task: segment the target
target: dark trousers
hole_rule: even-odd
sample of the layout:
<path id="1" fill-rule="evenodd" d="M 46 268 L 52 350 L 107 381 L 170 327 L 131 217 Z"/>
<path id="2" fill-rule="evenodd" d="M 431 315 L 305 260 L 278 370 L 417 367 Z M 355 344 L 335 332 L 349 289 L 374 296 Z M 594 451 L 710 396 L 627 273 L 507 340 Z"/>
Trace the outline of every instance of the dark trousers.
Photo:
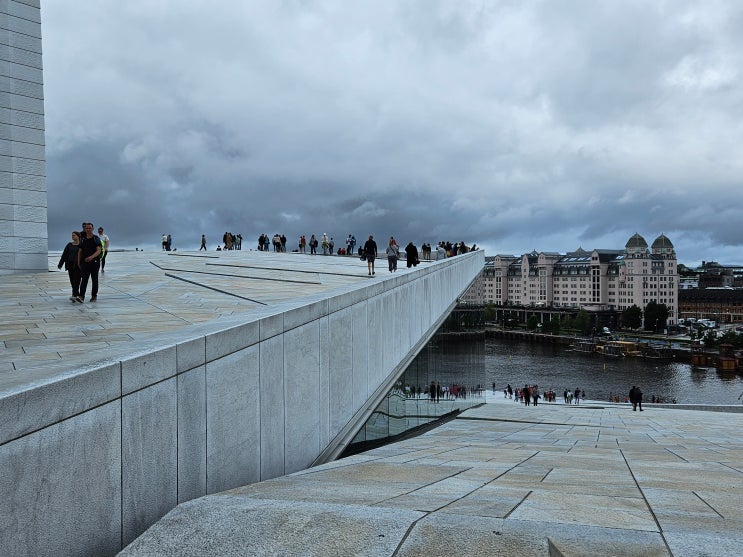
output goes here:
<path id="1" fill-rule="evenodd" d="M 104 269 L 105 267 L 106 258 L 108 251 L 101 256 L 100 267 L 100 269 Z"/>
<path id="2" fill-rule="evenodd" d="M 97 297 L 98 289 L 98 273 L 100 264 L 97 262 L 83 263 L 81 269 L 81 278 L 79 295 L 84 298 L 86 292 L 88 280 L 90 279 L 92 283 L 91 297 Z"/>
<path id="3" fill-rule="evenodd" d="M 72 296 L 79 297 L 79 291 L 81 276 L 80 268 L 75 265 L 67 269 L 72 291 Z"/>

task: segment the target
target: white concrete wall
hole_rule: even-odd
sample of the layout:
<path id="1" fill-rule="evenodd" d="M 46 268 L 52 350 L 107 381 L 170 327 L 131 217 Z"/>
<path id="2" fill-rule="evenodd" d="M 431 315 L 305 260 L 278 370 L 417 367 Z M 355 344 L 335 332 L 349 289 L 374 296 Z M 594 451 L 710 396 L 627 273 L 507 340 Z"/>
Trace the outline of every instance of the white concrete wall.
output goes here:
<path id="1" fill-rule="evenodd" d="M 371 397 L 392 380 L 401 362 L 412 355 L 484 265 L 482 251 L 434 263 L 381 281 L 270 309 L 250 322 L 204 326 L 185 337 L 153 339 L 152 346 L 139 355 L 57 378 L 53 381 L 0 398 L 0 508 L 0 555 L 112 555 L 181 501 L 305 469 L 358 418 Z"/>
<path id="2" fill-rule="evenodd" d="M 44 105 L 43 94 L 41 28 L 39 0 L 1 0 L 0 5 L 0 274 L 48 270 L 47 251 L 47 205 L 45 171 Z"/>

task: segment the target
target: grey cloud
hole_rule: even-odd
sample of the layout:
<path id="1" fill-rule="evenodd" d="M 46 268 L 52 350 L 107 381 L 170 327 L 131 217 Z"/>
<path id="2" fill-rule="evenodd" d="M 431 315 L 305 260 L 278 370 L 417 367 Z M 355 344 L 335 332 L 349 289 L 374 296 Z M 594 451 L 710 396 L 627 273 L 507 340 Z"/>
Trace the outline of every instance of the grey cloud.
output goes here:
<path id="1" fill-rule="evenodd" d="M 621 247 L 636 230 L 650 240 L 662 232 L 671 238 L 682 261 L 743 261 L 740 220 L 743 130 L 737 123 L 743 92 L 740 85 L 743 8 L 731 3 L 578 1 L 559 3 L 420 1 L 398 3 L 325 1 L 279 3 L 183 0 L 176 3 L 104 0 L 94 3 L 46 3 L 43 10 L 50 246 L 62 246 L 72 225 L 83 219 L 105 222 L 116 246 L 156 246 L 163 231 L 196 249 L 202 231 L 212 243 L 227 229 L 251 238 L 261 233 L 313 234 L 394 236 L 419 242 L 444 240 L 476 242 L 492 253 Z"/>

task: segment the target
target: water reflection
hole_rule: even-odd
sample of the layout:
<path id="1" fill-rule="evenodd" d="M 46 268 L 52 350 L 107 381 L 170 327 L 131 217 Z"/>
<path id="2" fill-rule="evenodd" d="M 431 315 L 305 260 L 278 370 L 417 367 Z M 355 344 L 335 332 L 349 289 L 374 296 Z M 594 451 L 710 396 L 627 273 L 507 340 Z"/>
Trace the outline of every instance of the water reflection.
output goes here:
<path id="1" fill-rule="evenodd" d="M 485 347 L 484 338 L 471 339 L 457 334 L 437 333 L 405 371 L 396 384 L 354 439 L 353 444 L 368 442 L 391 437 L 435 420 L 457 410 L 462 410 L 483 402 L 483 390 L 486 386 Z M 432 383 L 434 396 L 432 400 Z"/>

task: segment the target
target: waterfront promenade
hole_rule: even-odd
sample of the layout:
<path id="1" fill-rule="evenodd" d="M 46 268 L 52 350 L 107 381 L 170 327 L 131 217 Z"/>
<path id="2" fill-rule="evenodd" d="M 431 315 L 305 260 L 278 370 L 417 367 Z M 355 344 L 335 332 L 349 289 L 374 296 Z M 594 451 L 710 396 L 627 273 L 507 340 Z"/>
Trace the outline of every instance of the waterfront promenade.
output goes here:
<path id="1" fill-rule="evenodd" d="M 741 502 L 743 486 L 743 414 L 645 406 L 645 412 L 633 412 L 628 405 L 593 403 L 569 406 L 559 403 L 525 407 L 491 392 L 486 403 L 423 435 L 294 474 L 181 504 L 121 553 L 125 556 L 243 555 L 496 556 L 674 556 L 674 557 L 743 555 L 743 520 Z"/>

